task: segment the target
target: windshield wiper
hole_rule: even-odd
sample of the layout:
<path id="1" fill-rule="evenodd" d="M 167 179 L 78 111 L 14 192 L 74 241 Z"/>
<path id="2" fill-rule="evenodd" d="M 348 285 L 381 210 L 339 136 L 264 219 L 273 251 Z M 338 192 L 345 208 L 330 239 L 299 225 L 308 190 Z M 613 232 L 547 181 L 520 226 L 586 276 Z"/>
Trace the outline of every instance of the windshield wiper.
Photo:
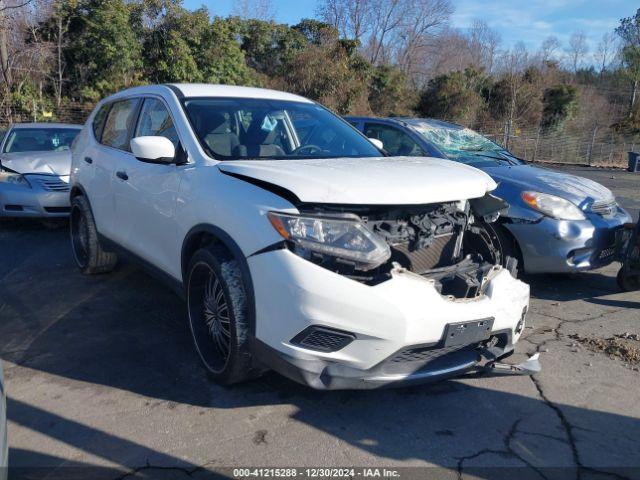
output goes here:
<path id="1" fill-rule="evenodd" d="M 495 150 L 464 150 L 470 152 L 477 156 L 481 157 L 488 158 L 500 161 L 500 160 L 505 162 L 510 165 L 518 165 L 518 163 L 506 157 L 501 155 Z M 493 151 L 496 155 L 492 155 L 486 154 Z"/>

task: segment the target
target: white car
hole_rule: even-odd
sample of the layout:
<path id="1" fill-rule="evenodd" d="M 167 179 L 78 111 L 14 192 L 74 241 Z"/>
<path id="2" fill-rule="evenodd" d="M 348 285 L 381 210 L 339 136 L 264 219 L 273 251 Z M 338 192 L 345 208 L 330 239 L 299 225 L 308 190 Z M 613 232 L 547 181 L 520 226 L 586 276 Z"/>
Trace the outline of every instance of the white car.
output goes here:
<path id="1" fill-rule="evenodd" d="M 367 388 L 440 379 L 460 374 L 511 352 L 522 331 L 529 300 L 529 288 L 506 269 L 482 260 L 489 245 L 480 228 L 483 220 L 494 220 L 505 204 L 488 193 L 497 186 L 489 176 L 474 168 L 442 159 L 402 157 L 389 158 L 348 123 L 313 101 L 288 93 L 244 87 L 181 84 L 138 87 L 118 93 L 98 103 L 74 145 L 71 176 L 71 238 L 76 263 L 85 274 L 113 270 L 118 255 L 136 259 L 185 295 L 191 332 L 201 361 L 216 381 L 233 384 L 269 368 L 318 389 Z"/>
<path id="2" fill-rule="evenodd" d="M 69 199 L 69 176 L 71 161 L 70 146 L 82 127 L 78 125 L 51 123 L 23 123 L 11 125 L 0 142 L 0 217 L 63 217 L 68 215 L 70 210 Z"/>

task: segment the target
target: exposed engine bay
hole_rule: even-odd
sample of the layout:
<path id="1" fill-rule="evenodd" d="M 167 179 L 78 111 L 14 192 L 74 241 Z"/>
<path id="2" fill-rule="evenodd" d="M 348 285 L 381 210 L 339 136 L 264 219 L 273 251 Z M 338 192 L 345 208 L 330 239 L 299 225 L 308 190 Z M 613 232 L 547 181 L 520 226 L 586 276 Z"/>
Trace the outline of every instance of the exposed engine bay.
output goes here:
<path id="1" fill-rule="evenodd" d="M 481 294 L 484 281 L 494 266 L 503 263 L 499 244 L 486 228 L 487 222 L 493 222 L 508 205 L 495 197 L 487 195 L 481 199 L 416 206 L 379 206 L 363 207 L 357 206 L 315 205 L 304 209 L 305 213 L 312 213 L 316 215 L 340 215 L 357 216 L 366 227 L 384 240 L 390 247 L 391 255 L 388 261 L 372 270 L 364 271 L 341 259 L 312 252 L 305 256 L 311 261 L 336 272 L 370 285 L 378 284 L 390 278 L 392 269 L 402 268 L 435 281 L 436 287 L 442 295 L 458 298 L 474 298 Z M 513 259 L 511 268 L 515 267 Z"/>

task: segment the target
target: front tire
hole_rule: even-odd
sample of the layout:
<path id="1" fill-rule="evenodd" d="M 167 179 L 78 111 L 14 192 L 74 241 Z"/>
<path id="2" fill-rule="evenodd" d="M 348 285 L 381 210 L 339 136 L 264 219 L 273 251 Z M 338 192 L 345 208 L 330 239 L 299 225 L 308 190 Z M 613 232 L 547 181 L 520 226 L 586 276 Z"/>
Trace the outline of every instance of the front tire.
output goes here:
<path id="1" fill-rule="evenodd" d="M 103 249 L 99 241 L 98 234 L 92 212 L 88 202 L 85 197 L 80 195 L 73 198 L 71 204 L 70 221 L 69 219 L 71 241 L 73 256 L 76 263 L 81 272 L 85 274 L 91 274 L 106 273 L 113 270 L 117 262 L 117 255 L 112 252 L 108 252 Z"/>
<path id="2" fill-rule="evenodd" d="M 625 292 L 632 292 L 630 291 L 640 290 L 640 276 L 633 276 L 627 273 L 624 268 L 620 268 L 616 277 L 617 283 L 620 289 Z"/>
<path id="3" fill-rule="evenodd" d="M 250 341 L 247 297 L 241 270 L 236 260 L 223 248 L 218 245 L 196 251 L 189 264 L 187 274 L 187 299 L 189 323 L 196 350 L 205 368 L 214 381 L 223 384 L 231 384 L 243 381 L 252 376 L 252 358 L 249 346 Z"/>
<path id="4" fill-rule="evenodd" d="M 504 226 L 494 223 L 479 222 L 475 224 L 473 229 L 465 233 L 464 240 L 464 251 L 469 252 L 473 251 L 481 255 L 484 260 L 505 267 L 509 266 L 507 264 L 508 257 L 515 258 L 518 262 L 515 272 L 517 278 L 524 270 L 522 257 L 516 242 Z"/>

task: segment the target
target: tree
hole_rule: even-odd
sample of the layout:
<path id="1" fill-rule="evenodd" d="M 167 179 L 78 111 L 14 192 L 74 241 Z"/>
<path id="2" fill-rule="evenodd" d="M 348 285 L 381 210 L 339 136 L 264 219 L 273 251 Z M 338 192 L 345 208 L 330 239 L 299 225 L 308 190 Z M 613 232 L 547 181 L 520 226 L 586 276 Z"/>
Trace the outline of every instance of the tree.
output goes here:
<path id="1" fill-rule="evenodd" d="M 637 94 L 638 84 L 640 80 L 640 10 L 639 8 L 634 16 L 621 19 L 620 24 L 615 30 L 616 34 L 620 37 L 623 43 L 621 55 L 626 74 L 632 84 L 632 91 L 630 96 L 628 117 L 631 117 L 634 112 L 635 102 Z"/>
<path id="2" fill-rule="evenodd" d="M 372 7 L 375 14 L 372 19 L 372 23 L 370 31 L 370 35 L 367 47 L 369 61 L 373 64 L 384 63 L 389 60 L 386 49 L 390 39 L 394 37 L 394 32 L 398 30 L 403 24 L 404 19 L 407 13 L 406 2 L 403 0 L 373 0 Z"/>
<path id="3" fill-rule="evenodd" d="M 496 59 L 501 41 L 499 33 L 495 30 L 491 29 L 485 21 L 479 20 L 474 20 L 469 32 L 469 48 L 471 57 L 475 66 L 483 68 L 488 73 L 492 73 L 494 69 Z"/>
<path id="4" fill-rule="evenodd" d="M 290 62 L 295 54 L 307 46 L 309 40 L 300 31 L 289 27 L 288 25 L 252 19 L 241 23 L 241 47 L 249 67 L 268 77 L 281 77 L 283 67 Z"/>
<path id="5" fill-rule="evenodd" d="M 574 32 L 570 37 L 567 51 L 573 72 L 577 72 L 584 58 L 588 52 L 588 46 L 584 32 Z"/>
<path id="6" fill-rule="evenodd" d="M 570 118 L 577 108 L 578 92 L 576 87 L 568 84 L 560 84 L 551 87 L 545 90 L 543 98 L 543 110 L 541 122 L 541 126 L 544 130 L 559 129 Z"/>
<path id="7" fill-rule="evenodd" d="M 317 46 L 332 45 L 339 39 L 339 33 L 337 29 L 328 23 L 312 19 L 306 19 L 302 19 L 300 23 L 296 24 L 292 28 L 306 38 L 309 43 Z"/>
<path id="8" fill-rule="evenodd" d="M 70 71 L 70 84 L 74 85 L 79 96 L 86 99 L 95 100 L 120 89 L 134 85 L 140 81 L 142 63 L 141 46 L 130 22 L 133 10 L 131 5 L 123 0 L 81 0 L 68 13 L 71 18 L 68 31 L 69 40 L 65 52 L 65 59 Z"/>
<path id="9" fill-rule="evenodd" d="M 395 60 L 400 68 L 412 79 L 421 72 L 417 68 L 428 51 L 429 44 L 445 25 L 453 11 L 450 0 L 408 0 L 406 17 L 397 39 L 395 39 Z"/>
<path id="10" fill-rule="evenodd" d="M 237 40 L 241 35 L 242 30 L 239 22 L 232 18 L 224 19 L 220 17 L 215 17 L 212 23 L 206 30 L 194 55 L 198 63 L 204 82 L 211 83 L 218 83 L 234 85 L 257 85 L 259 82 L 255 73 L 246 63 L 245 57 L 240 45 Z"/>
<path id="11" fill-rule="evenodd" d="M 561 46 L 560 41 L 555 36 L 551 35 L 546 38 L 542 43 L 539 52 L 540 58 L 543 63 L 546 63 L 554 60 L 556 52 Z"/>
<path id="12" fill-rule="evenodd" d="M 416 102 L 415 94 L 415 90 L 409 87 L 406 75 L 397 67 L 386 65 L 381 65 L 374 67 L 370 80 L 368 98 L 370 108 L 375 115 L 384 116 L 411 115 L 413 106 Z"/>
<path id="13" fill-rule="evenodd" d="M 282 84 L 285 89 L 314 99 L 343 114 L 352 113 L 367 113 L 369 109 L 367 100 L 370 65 L 353 47 L 353 43 L 341 41 L 335 28 L 327 24 L 313 20 L 306 19 L 292 28 L 307 39 L 308 44 L 302 49 L 296 52 L 283 69 Z"/>
<path id="14" fill-rule="evenodd" d="M 239 17 L 244 20 L 253 19 L 268 21 L 272 21 L 276 16 L 276 10 L 272 0 L 235 0 L 234 7 L 232 11 L 232 14 Z"/>
<path id="15" fill-rule="evenodd" d="M 539 122 L 542 109 L 540 95 L 541 74 L 534 66 L 534 61 L 521 41 L 510 50 L 505 52 L 502 59 L 502 76 L 495 84 L 491 93 L 490 109 L 495 117 L 503 119 L 506 123 L 505 144 L 507 148 L 511 132 L 518 123 L 535 124 Z"/>
<path id="16" fill-rule="evenodd" d="M 177 2 L 169 0 L 151 0 L 140 4 L 136 12 L 134 22 L 138 36 L 143 46 L 142 53 L 144 60 L 144 77 L 155 83 L 178 82 L 193 82 L 202 81 L 203 77 L 196 59 L 194 50 L 200 46 L 202 38 L 209 28 L 209 19 L 207 9 L 201 9 L 191 12 L 186 10 Z"/>
<path id="17" fill-rule="evenodd" d="M 374 0 L 322 0 L 319 6 L 318 11 L 319 16 L 327 23 L 331 25 L 339 32 L 342 37 L 361 41 L 364 35 L 367 33 L 372 21 L 372 16 L 376 14 L 373 7 L 374 5 Z"/>
<path id="18" fill-rule="evenodd" d="M 613 32 L 605 32 L 597 46 L 596 50 L 593 55 L 594 60 L 599 67 L 600 75 L 601 77 L 603 75 L 609 64 L 612 60 L 616 50 L 615 40 L 615 36 Z"/>
<path id="19" fill-rule="evenodd" d="M 483 73 L 472 68 L 468 68 L 463 72 L 453 72 L 439 76 L 430 81 L 427 87 L 421 94 L 417 108 L 418 113 L 424 116 L 438 118 L 468 125 L 473 125 L 477 118 L 479 113 L 486 105 L 481 92 L 487 80 Z"/>

